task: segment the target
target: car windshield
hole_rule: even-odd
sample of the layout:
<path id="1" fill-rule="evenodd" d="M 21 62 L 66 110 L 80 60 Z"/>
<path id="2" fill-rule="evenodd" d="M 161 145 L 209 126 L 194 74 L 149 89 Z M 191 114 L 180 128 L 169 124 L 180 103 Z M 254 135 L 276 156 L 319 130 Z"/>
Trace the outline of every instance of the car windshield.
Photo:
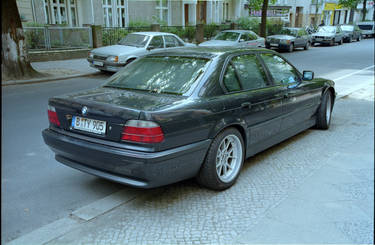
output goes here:
<path id="1" fill-rule="evenodd" d="M 149 39 L 149 36 L 145 35 L 137 34 L 128 34 L 125 38 L 121 39 L 119 43 L 118 44 L 122 45 L 140 47 L 144 47 L 147 43 Z"/>
<path id="2" fill-rule="evenodd" d="M 282 29 L 280 34 L 295 36 L 297 36 L 298 30 L 296 29 L 292 29 L 284 28 L 286 29 Z"/>
<path id="3" fill-rule="evenodd" d="M 222 32 L 218 34 L 214 39 L 215 40 L 233 41 L 237 41 L 240 34 L 235 32 Z"/>
<path id="4" fill-rule="evenodd" d="M 344 31 L 353 31 L 354 27 L 355 26 L 343 26 L 345 25 L 341 26 L 341 29 Z"/>
<path id="5" fill-rule="evenodd" d="M 358 25 L 358 27 L 362 30 L 372 30 L 373 26 L 374 25 Z"/>
<path id="6" fill-rule="evenodd" d="M 322 32 L 335 33 L 336 29 L 336 27 L 330 26 L 323 26 L 318 28 L 318 32 Z"/>
<path id="7" fill-rule="evenodd" d="M 208 64 L 209 59 L 184 57 L 175 57 L 171 56 L 163 57 L 156 57 L 152 56 L 139 59 L 123 69 L 111 78 L 105 87 L 112 87 L 120 89 L 134 90 L 138 90 L 156 93 L 166 93 L 182 95 L 188 91 L 198 80 L 201 74 L 203 74 Z"/>

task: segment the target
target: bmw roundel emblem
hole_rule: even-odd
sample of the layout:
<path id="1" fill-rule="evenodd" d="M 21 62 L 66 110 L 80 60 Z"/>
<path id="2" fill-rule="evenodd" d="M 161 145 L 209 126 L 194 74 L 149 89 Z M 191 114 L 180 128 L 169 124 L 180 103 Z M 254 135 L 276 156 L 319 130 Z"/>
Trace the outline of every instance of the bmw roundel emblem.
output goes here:
<path id="1" fill-rule="evenodd" d="M 86 115 L 88 111 L 88 108 L 85 106 L 83 106 L 81 111 L 82 113 L 82 115 Z"/>

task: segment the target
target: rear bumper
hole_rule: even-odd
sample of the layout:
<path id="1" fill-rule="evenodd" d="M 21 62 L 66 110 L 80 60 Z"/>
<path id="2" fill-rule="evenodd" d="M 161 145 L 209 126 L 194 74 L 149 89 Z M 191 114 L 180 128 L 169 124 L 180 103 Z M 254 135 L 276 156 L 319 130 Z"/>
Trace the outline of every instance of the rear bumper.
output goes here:
<path id="1" fill-rule="evenodd" d="M 142 152 L 115 147 L 86 141 L 82 139 L 73 137 L 56 132 L 50 129 L 45 129 L 42 133 L 45 142 L 55 153 L 56 160 L 66 165 L 84 172 L 124 184 L 136 187 L 145 188 L 152 188 L 173 183 L 196 176 L 200 168 L 210 144 L 211 140 L 207 140 L 159 152 Z"/>

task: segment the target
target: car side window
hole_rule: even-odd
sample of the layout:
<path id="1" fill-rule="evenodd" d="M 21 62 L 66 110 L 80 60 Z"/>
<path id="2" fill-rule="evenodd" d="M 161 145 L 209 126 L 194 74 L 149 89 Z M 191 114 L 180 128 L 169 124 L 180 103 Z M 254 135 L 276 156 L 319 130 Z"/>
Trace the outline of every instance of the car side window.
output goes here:
<path id="1" fill-rule="evenodd" d="M 255 40 L 259 38 L 255 35 L 256 34 L 250 33 L 247 35 L 249 36 L 249 40 Z"/>
<path id="2" fill-rule="evenodd" d="M 227 67 L 226 71 L 224 75 L 223 81 L 224 85 L 228 91 L 229 92 L 233 92 L 242 90 L 235 70 L 232 64 L 230 63 Z"/>
<path id="3" fill-rule="evenodd" d="M 249 41 L 249 38 L 247 34 L 241 34 L 240 39 L 238 40 L 242 41 L 241 40 L 245 41 Z"/>
<path id="4" fill-rule="evenodd" d="M 152 46 L 154 48 L 164 48 L 164 44 L 162 36 L 154 36 L 150 42 L 149 46 Z"/>
<path id="5" fill-rule="evenodd" d="M 272 54 L 261 54 L 261 56 L 268 69 L 272 76 L 275 84 L 278 85 L 287 85 L 299 82 L 301 80 L 300 79 L 295 69 L 283 59 L 280 57 L 276 55 Z"/>
<path id="6" fill-rule="evenodd" d="M 179 46 L 179 42 L 178 41 L 175 37 L 166 35 L 164 36 L 165 42 L 166 49 L 167 48 Z"/>
<path id="7" fill-rule="evenodd" d="M 237 56 L 232 59 L 232 63 L 237 72 L 240 80 L 241 86 L 243 90 L 249 90 L 254 89 L 263 88 L 267 86 L 267 79 L 266 74 L 263 68 L 256 55 L 252 54 L 244 55 Z"/>

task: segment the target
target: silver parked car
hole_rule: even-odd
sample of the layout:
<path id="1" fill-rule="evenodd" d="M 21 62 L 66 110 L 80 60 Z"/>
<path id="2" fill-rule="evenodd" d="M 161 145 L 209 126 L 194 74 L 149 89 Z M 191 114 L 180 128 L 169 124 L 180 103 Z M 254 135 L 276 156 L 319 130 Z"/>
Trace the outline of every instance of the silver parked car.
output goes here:
<path id="1" fill-rule="evenodd" d="M 283 28 L 280 33 L 279 35 L 272 35 L 267 37 L 265 45 L 269 49 L 273 47 L 278 49 L 285 50 L 291 52 L 296 48 L 304 48 L 305 50 L 309 49 L 309 48 L 311 44 L 311 37 L 306 31 L 304 28 Z"/>
<path id="2" fill-rule="evenodd" d="M 255 33 L 253 31 L 247 30 L 228 30 L 218 33 L 212 40 L 200 43 L 199 46 L 228 46 L 249 47 L 264 47 L 265 45 L 265 39 L 259 36 Z"/>
<path id="3" fill-rule="evenodd" d="M 189 46 L 195 46 L 194 44 L 186 43 L 177 36 L 171 33 L 155 32 L 135 32 L 128 35 L 121 40 L 120 40 L 118 44 L 94 49 L 90 52 L 87 59 L 90 64 L 90 66 L 105 71 L 116 72 L 124 66 L 138 58 L 157 51 L 165 49 Z"/>
<path id="4" fill-rule="evenodd" d="M 336 43 L 340 44 L 339 45 L 343 44 L 344 38 L 344 34 L 340 27 L 341 26 L 320 26 L 317 31 L 317 32 L 312 35 L 312 44 L 318 43 L 323 44 L 328 44 L 332 46 Z"/>

